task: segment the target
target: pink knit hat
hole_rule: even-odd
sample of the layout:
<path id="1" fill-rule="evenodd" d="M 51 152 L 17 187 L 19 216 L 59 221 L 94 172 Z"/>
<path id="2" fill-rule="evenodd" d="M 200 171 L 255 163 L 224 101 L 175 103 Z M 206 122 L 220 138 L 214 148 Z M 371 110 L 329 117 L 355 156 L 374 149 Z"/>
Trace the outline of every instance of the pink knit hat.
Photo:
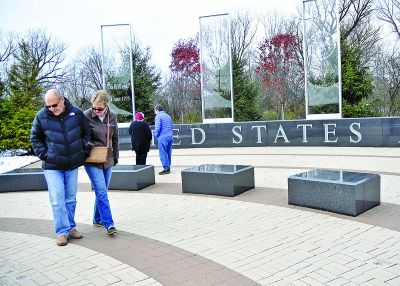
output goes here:
<path id="1" fill-rule="evenodd" d="M 144 114 L 141 112 L 137 112 L 135 116 L 135 119 L 138 120 L 143 120 L 144 118 Z"/>

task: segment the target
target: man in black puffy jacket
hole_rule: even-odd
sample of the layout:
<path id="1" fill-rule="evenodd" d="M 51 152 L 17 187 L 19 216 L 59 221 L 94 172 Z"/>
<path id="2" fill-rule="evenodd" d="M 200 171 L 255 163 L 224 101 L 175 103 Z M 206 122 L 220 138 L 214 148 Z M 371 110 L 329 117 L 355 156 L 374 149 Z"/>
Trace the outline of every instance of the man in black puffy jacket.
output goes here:
<path id="1" fill-rule="evenodd" d="M 56 89 L 49 89 L 44 96 L 45 106 L 38 111 L 32 125 L 30 138 L 34 152 L 43 161 L 42 165 L 48 187 L 50 201 L 52 208 L 57 238 L 56 243 L 60 246 L 66 245 L 68 238 L 79 239 L 83 236 L 75 229 L 76 225 L 74 218 L 75 213 L 78 172 L 78 167 L 82 166 L 89 153 L 87 149 L 90 138 L 90 131 L 89 126 L 84 117 L 83 113 L 79 108 L 75 107 Z"/>

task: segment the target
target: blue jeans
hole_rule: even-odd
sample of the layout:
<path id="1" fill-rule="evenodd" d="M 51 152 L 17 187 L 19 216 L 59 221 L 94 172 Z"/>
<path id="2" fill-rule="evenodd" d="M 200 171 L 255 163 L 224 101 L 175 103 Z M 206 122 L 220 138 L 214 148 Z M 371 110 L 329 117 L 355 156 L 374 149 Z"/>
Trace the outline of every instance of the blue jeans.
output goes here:
<path id="1" fill-rule="evenodd" d="M 89 177 L 96 196 L 94 207 L 93 223 L 103 223 L 105 228 L 107 229 L 111 226 L 114 226 L 107 192 L 110 183 L 112 172 L 112 168 L 110 167 L 105 169 L 92 165 L 84 165 L 85 169 Z"/>
<path id="2" fill-rule="evenodd" d="M 159 154 L 162 165 L 164 169 L 165 170 L 169 170 L 171 165 L 172 148 L 173 138 L 171 137 L 163 137 L 158 139 L 158 142 Z"/>
<path id="3" fill-rule="evenodd" d="M 77 186 L 78 172 L 78 168 L 71 170 L 44 170 L 45 177 L 47 182 L 49 197 L 53 214 L 55 226 L 55 231 L 58 236 L 62 235 L 67 236 L 72 229 L 76 227 L 76 224 L 74 218 L 75 214 Z"/>

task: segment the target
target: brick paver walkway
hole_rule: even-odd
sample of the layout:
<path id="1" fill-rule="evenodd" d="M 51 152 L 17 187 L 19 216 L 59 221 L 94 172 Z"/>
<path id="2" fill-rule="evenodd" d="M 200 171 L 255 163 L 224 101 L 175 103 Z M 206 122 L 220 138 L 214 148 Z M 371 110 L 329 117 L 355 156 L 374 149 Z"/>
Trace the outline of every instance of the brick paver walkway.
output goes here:
<path id="1" fill-rule="evenodd" d="M 91 225 L 92 208 L 94 195 L 90 190 L 89 180 L 82 168 L 79 173 L 79 187 L 76 217 L 78 228 L 84 235 L 83 240 L 73 240 L 65 247 L 57 247 L 54 240 L 52 217 L 47 192 L 28 192 L 0 193 L 0 285 L 253 285 L 400 285 L 400 169 L 399 165 L 400 151 L 395 148 L 355 148 L 287 147 L 283 148 L 248 148 L 178 149 L 173 151 L 173 167 L 171 175 L 159 176 L 160 164 L 156 150 L 150 152 L 148 163 L 156 167 L 156 184 L 138 192 L 111 191 L 109 195 L 115 222 L 119 232 L 115 237 L 109 237 L 104 230 Z M 287 205 L 287 176 L 314 168 L 336 169 L 377 173 L 381 174 L 381 205 L 355 217 Z M 187 167 L 204 163 L 250 164 L 255 166 L 256 188 L 234 198 L 181 194 L 180 171 Z M 123 150 L 119 164 L 134 164 L 133 152 Z"/>

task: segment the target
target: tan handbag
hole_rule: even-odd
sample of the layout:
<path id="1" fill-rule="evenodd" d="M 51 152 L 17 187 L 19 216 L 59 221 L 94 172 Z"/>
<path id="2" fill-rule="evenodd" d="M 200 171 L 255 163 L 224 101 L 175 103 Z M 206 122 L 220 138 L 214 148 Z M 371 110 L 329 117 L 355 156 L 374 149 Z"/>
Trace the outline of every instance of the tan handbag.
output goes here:
<path id="1" fill-rule="evenodd" d="M 90 153 L 90 156 L 86 158 L 85 163 L 97 163 L 99 164 L 107 162 L 108 148 L 109 147 L 104 147 L 96 146 L 98 147 L 93 147 Z"/>
<path id="2" fill-rule="evenodd" d="M 97 146 L 93 147 L 90 153 L 89 157 L 86 158 L 85 163 L 92 163 L 101 164 L 107 162 L 108 156 L 109 136 L 109 115 L 108 113 L 107 132 L 107 146 L 105 147 L 101 146 Z"/>

